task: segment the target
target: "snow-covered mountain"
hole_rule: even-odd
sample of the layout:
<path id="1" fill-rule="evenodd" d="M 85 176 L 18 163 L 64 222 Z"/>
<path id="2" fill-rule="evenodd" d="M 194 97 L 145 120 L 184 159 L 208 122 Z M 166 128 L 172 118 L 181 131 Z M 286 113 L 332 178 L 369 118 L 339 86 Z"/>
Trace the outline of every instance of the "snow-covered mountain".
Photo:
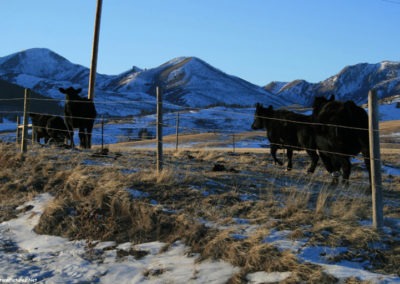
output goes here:
<path id="1" fill-rule="evenodd" d="M 376 64 L 370 64 L 364 63 L 346 67 L 337 74 L 319 83 L 312 83 L 302 80 L 296 80 L 288 83 L 282 82 L 272 82 L 263 88 L 279 97 L 292 101 L 294 103 L 307 106 L 311 105 L 315 96 L 320 96 L 334 94 L 337 99 L 343 101 L 348 100 L 352 100 L 359 104 L 367 103 L 368 91 L 374 88 L 377 89 L 380 98 L 385 98 L 400 94 L 400 62 L 393 62 L 386 61 Z"/>
<path id="2" fill-rule="evenodd" d="M 252 106 L 257 102 L 279 106 L 287 104 L 286 100 L 276 96 L 260 87 L 239 78 L 226 74 L 203 61 L 194 57 L 180 57 L 167 62 L 158 67 L 144 70 L 135 67 L 118 75 L 106 75 L 98 74 L 96 78 L 96 93 L 95 98 L 96 106 L 100 114 L 112 116 L 124 116 L 128 114 L 135 115 L 141 113 L 146 113 L 154 111 L 155 99 L 155 85 L 162 86 L 165 109 L 196 108 L 203 108 L 213 106 Z M 83 66 L 72 63 L 63 57 L 47 49 L 34 48 L 0 58 L 0 79 L 32 90 L 42 95 L 63 101 L 63 95 L 58 91 L 58 87 L 78 86 L 83 88 L 83 95 L 87 92 L 89 69 Z"/>

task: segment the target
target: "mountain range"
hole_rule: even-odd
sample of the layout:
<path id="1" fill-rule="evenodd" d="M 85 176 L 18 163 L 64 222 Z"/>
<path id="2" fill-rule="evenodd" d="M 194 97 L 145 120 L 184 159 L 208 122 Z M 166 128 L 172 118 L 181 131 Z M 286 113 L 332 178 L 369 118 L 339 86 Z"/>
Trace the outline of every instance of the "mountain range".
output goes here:
<path id="1" fill-rule="evenodd" d="M 96 78 L 95 99 L 97 110 L 102 114 L 108 116 L 123 116 L 129 113 L 133 115 L 155 112 L 155 85 L 161 86 L 163 94 L 164 108 L 172 110 L 186 108 L 205 108 L 213 106 L 251 106 L 257 102 L 268 103 L 278 107 L 287 104 L 285 100 L 270 93 L 261 87 L 257 86 L 237 77 L 229 75 L 215 68 L 198 58 L 192 57 L 179 57 L 171 60 L 155 68 L 143 70 L 137 67 L 117 75 L 109 75 L 97 74 Z M 89 69 L 80 65 L 74 64 L 61 56 L 47 49 L 34 48 L 0 58 L 0 80 L 20 86 L 31 89 L 37 93 L 50 98 L 62 101 L 65 97 L 58 91 L 59 87 L 75 86 L 83 88 L 83 94 L 87 93 Z"/>
<path id="2" fill-rule="evenodd" d="M 315 96 L 328 96 L 331 94 L 335 94 L 336 99 L 343 101 L 352 100 L 358 104 L 362 104 L 367 103 L 368 92 L 373 88 L 377 90 L 379 98 L 385 98 L 400 94 L 400 62 L 395 62 L 385 61 L 380 63 L 374 64 L 363 63 L 345 67 L 337 74 L 325 80 L 318 83 L 310 83 L 304 80 L 297 80 L 290 82 L 272 82 L 265 86 L 265 90 L 295 103 L 305 106 L 311 106 Z"/>
<path id="3" fill-rule="evenodd" d="M 319 83 L 312 83 L 302 80 L 298 80 L 291 82 L 272 82 L 263 87 L 252 84 L 240 78 L 227 74 L 196 57 L 179 57 L 171 60 L 157 67 L 149 69 L 143 69 L 135 67 L 118 75 L 97 74 L 96 81 L 95 102 L 99 113 L 106 116 L 121 116 L 154 113 L 155 109 L 155 86 L 160 86 L 163 92 L 164 108 L 168 110 L 174 110 L 190 108 L 207 108 L 215 106 L 238 107 L 251 107 L 257 102 L 276 107 L 281 107 L 295 104 L 303 106 L 310 106 L 315 96 L 335 94 L 338 100 L 353 100 L 359 104 L 366 103 L 368 91 L 372 88 L 377 88 L 380 98 L 389 97 L 400 93 L 400 63 L 387 61 L 375 64 L 364 63 L 346 67 L 337 74 Z M 83 88 L 83 95 L 87 93 L 89 69 L 83 66 L 72 63 L 65 58 L 48 49 L 42 48 L 33 48 L 0 58 L 0 79 L 2 85 L 11 84 L 25 88 L 29 88 L 39 95 L 59 102 L 61 108 L 64 97 L 57 88 L 73 86 Z M 3 86 L 0 90 L 0 99 L 6 95 Z"/>

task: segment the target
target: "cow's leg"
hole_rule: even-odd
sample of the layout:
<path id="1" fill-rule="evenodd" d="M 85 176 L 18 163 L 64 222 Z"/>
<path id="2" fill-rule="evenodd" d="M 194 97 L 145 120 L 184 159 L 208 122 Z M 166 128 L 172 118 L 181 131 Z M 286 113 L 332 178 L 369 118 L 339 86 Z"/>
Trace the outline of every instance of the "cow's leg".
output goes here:
<path id="1" fill-rule="evenodd" d="M 331 173 L 332 178 L 331 182 L 331 186 L 336 187 L 339 183 L 340 172 L 339 171 L 335 171 Z"/>
<path id="2" fill-rule="evenodd" d="M 70 141 L 70 147 L 73 149 L 75 147 L 74 142 L 74 130 L 73 125 L 66 120 L 65 122 L 67 129 L 68 134 Z"/>
<path id="3" fill-rule="evenodd" d="M 86 137 L 87 139 L 86 135 L 85 130 L 84 128 L 79 128 L 79 135 L 80 143 L 80 147 L 85 149 L 86 147 Z"/>
<path id="4" fill-rule="evenodd" d="M 278 148 L 276 145 L 272 144 L 271 145 L 270 150 L 275 164 L 283 165 L 282 161 L 279 160 L 276 156 L 276 155 Z"/>
<path id="5" fill-rule="evenodd" d="M 89 149 L 91 148 L 90 141 L 90 135 L 86 130 L 85 135 L 85 146 L 88 150 Z"/>
<path id="6" fill-rule="evenodd" d="M 311 159 L 311 164 L 307 170 L 308 173 L 313 173 L 315 170 L 318 163 L 319 157 L 315 150 L 307 150 L 307 152 Z"/>
<path id="7" fill-rule="evenodd" d="M 330 156 L 324 154 L 324 153 L 319 152 L 319 154 L 324 165 L 327 171 L 331 174 L 334 172 L 333 162 L 331 158 L 332 157 L 328 157 Z"/>
<path id="8" fill-rule="evenodd" d="M 37 131 L 38 130 L 33 131 L 35 132 L 34 136 L 35 134 L 35 138 L 38 144 L 39 143 L 40 145 L 40 136 Z"/>
<path id="9" fill-rule="evenodd" d="M 342 182 L 347 185 L 349 183 L 349 179 L 351 172 L 351 165 L 350 158 L 348 157 L 344 157 L 341 159 L 342 177 L 343 178 Z"/>
<path id="10" fill-rule="evenodd" d="M 92 136 L 93 125 L 90 125 L 87 129 L 87 146 L 90 150 L 91 146 L 91 142 Z"/>
<path id="11" fill-rule="evenodd" d="M 287 167 L 287 171 L 290 171 L 292 168 L 292 161 L 293 153 L 293 149 L 289 148 L 287 148 L 287 156 L 288 160 Z"/>
<path id="12" fill-rule="evenodd" d="M 68 130 L 68 134 L 67 141 L 69 138 L 69 144 L 71 148 L 74 148 L 75 147 L 74 142 L 74 131 Z"/>
<path id="13" fill-rule="evenodd" d="M 319 150 L 319 155 L 325 167 L 328 172 L 332 177 L 331 186 L 336 187 L 339 181 L 339 177 L 340 175 L 339 171 L 341 166 L 335 165 L 336 158 L 333 156 L 326 155 L 326 154 L 320 151 Z"/>
<path id="14" fill-rule="evenodd" d="M 70 144 L 71 148 L 74 148 L 75 147 L 74 140 L 74 132 L 72 128 L 72 131 L 69 131 L 70 140 Z"/>
<path id="15" fill-rule="evenodd" d="M 64 136 L 63 137 L 65 146 L 66 145 L 68 145 L 68 140 L 71 140 L 70 130 L 69 132 L 67 125 L 66 128 L 63 132 Z"/>
<path id="16" fill-rule="evenodd" d="M 371 178 L 371 164 L 370 155 L 369 146 L 364 144 L 361 150 L 362 154 L 364 158 L 364 162 L 368 172 L 370 184 L 370 187 L 372 183 Z"/>

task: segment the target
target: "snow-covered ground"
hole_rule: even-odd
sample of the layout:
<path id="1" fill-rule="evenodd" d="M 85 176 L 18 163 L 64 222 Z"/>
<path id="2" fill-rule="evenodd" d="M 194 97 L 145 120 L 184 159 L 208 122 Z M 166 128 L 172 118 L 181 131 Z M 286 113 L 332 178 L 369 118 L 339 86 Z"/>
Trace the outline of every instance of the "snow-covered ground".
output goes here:
<path id="1" fill-rule="evenodd" d="M 57 236 L 38 235 L 33 231 L 46 205 L 54 198 L 46 193 L 38 196 L 20 208 L 32 205 L 32 209 L 20 214 L 17 218 L 0 224 L 0 281 L 15 281 L 55 283 L 204 283 L 224 283 L 240 270 L 225 261 L 199 261 L 199 255 L 188 254 L 189 248 L 177 241 L 166 252 L 164 243 L 156 242 L 134 245 L 130 243 L 118 244 L 107 242 L 93 244 L 85 240 L 71 241 Z M 318 264 L 328 273 L 339 279 L 353 277 L 373 283 L 400 283 L 400 277 L 369 272 L 364 269 L 365 263 L 345 261 L 333 264 L 328 260 L 347 249 L 345 247 L 335 248 L 316 246 L 307 246 L 307 239 L 294 241 L 289 238 L 290 231 L 272 231 L 264 240 L 283 250 L 288 249 L 297 255 L 300 261 Z M 192 110 L 180 114 L 180 127 L 182 131 L 205 132 L 204 129 L 214 130 L 229 138 L 230 133 L 236 133 L 249 130 L 253 117 L 253 109 L 232 109 L 218 107 L 201 110 Z M 130 121 L 124 121 L 118 124 L 106 123 L 104 129 L 106 145 L 126 139 L 129 134 L 136 138 L 135 132 L 142 128 L 154 129 L 155 115 L 149 115 Z M 269 283 L 282 281 L 291 276 L 291 272 L 271 273 L 260 271 L 246 275 L 248 283 Z M 389 105 L 381 107 L 381 120 L 400 119 L 399 110 Z M 164 114 L 165 135 L 175 133 L 176 113 Z M 137 259 L 132 256 L 119 256 L 121 251 L 128 251 L 132 249 L 149 252 L 144 258 Z M 267 142 L 263 141 L 242 141 L 237 143 L 235 147 L 259 147 Z M 15 124 L 5 119 L 0 126 L 0 132 L 8 130 L 14 133 Z M 95 145 L 101 143 L 101 127 L 96 127 L 94 134 Z M 398 169 L 388 166 L 384 166 L 385 173 L 397 176 L 400 174 Z M 243 222 L 237 222 L 244 232 L 254 226 Z M 395 228 L 400 229 L 400 220 L 391 220 Z"/>
<path id="2" fill-rule="evenodd" d="M 179 134 L 188 134 L 214 132 L 228 135 L 251 131 L 251 126 L 254 116 L 254 108 L 240 108 L 215 107 L 203 109 L 189 109 L 179 112 Z M 155 137 L 156 129 L 156 114 L 131 117 L 129 113 L 121 113 L 123 118 L 116 122 L 105 120 L 103 132 L 102 133 L 101 118 L 97 118 L 93 134 L 92 142 L 95 146 L 101 144 L 103 136 L 103 144 L 113 144 L 119 142 L 124 142 L 137 139 L 140 129 L 147 129 L 150 136 Z M 396 101 L 391 104 L 381 105 L 379 111 L 380 121 L 400 120 L 400 108 L 396 108 Z M 163 136 L 176 134 L 176 129 L 178 112 L 168 112 L 163 115 Z M 0 125 L 0 139 L 7 141 L 15 141 L 15 134 L 16 124 L 6 119 Z M 76 129 L 75 144 L 79 146 L 77 131 Z M 250 144 L 241 144 L 245 147 L 250 147 L 255 144 L 248 141 Z M 240 142 L 235 147 L 241 147 Z M 311 110 L 304 113 L 311 114 Z M 392 135 L 396 136 L 400 134 L 393 133 Z M 7 133 L 1 133 L 7 131 Z"/>
<path id="3" fill-rule="evenodd" d="M 85 240 L 77 241 L 70 241 L 60 237 L 36 234 L 33 230 L 46 206 L 53 198 L 49 193 L 43 193 L 19 208 L 32 208 L 20 214 L 17 218 L 0 224 L 0 281 L 31 283 L 39 282 L 48 283 L 224 283 L 240 270 L 225 261 L 198 261 L 198 254 L 188 254 L 189 248 L 178 241 L 164 251 L 165 243 L 155 242 L 133 245 L 129 243 L 117 244 L 110 242 L 89 243 Z M 367 271 L 362 268 L 362 263 L 348 261 L 332 264 L 328 263 L 329 258 L 347 249 L 346 248 L 310 247 L 305 246 L 306 241 L 293 241 L 288 238 L 290 231 L 276 231 L 272 230 L 270 234 L 263 241 L 271 243 L 283 250 L 288 249 L 297 254 L 300 261 L 305 261 L 321 265 L 325 271 L 339 279 L 354 277 L 370 283 L 400 283 L 400 277 L 373 273 Z M 246 275 L 248 283 L 271 283 L 285 280 L 291 275 L 290 271 L 269 273 L 262 271 Z M 134 249 L 147 252 L 147 256 L 137 259 L 132 256 L 119 256 L 118 251 L 128 251 Z M 251 225 L 244 222 L 238 222 L 238 226 L 243 226 L 243 231 L 250 230 Z M 395 220 L 397 226 L 400 230 L 400 220 Z"/>

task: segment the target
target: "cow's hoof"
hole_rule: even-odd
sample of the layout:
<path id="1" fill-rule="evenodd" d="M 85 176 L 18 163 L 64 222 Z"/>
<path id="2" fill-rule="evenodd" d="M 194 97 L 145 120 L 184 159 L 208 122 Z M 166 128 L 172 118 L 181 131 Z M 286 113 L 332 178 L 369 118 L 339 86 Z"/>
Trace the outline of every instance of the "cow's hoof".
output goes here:
<path id="1" fill-rule="evenodd" d="M 340 172 L 338 171 L 334 171 L 336 172 L 332 172 L 331 175 L 332 177 L 338 179 L 340 176 Z"/>

